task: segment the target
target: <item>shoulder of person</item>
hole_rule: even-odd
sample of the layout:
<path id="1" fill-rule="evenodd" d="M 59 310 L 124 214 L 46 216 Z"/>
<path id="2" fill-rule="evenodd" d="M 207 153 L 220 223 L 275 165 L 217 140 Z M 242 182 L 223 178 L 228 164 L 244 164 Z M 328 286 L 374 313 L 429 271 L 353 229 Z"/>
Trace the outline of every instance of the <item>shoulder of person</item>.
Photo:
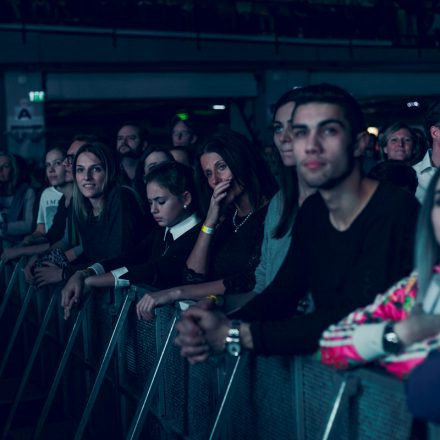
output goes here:
<path id="1" fill-rule="evenodd" d="M 416 197 L 408 191 L 404 189 L 386 182 L 380 182 L 377 190 L 377 194 L 378 202 L 385 205 L 383 209 L 393 210 L 397 208 L 406 209 L 415 209 L 417 212 L 420 207 L 420 204 Z"/>

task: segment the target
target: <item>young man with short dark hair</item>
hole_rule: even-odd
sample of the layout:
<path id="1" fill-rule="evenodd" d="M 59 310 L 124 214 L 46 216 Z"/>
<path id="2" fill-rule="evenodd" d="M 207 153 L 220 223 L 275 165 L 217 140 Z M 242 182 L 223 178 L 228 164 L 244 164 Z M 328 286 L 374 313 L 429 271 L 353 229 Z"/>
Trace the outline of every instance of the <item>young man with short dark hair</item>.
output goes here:
<path id="1" fill-rule="evenodd" d="M 359 158 L 369 141 L 360 107 L 353 97 L 340 88 L 326 84 L 306 87 L 294 110 L 292 117 L 293 147 L 298 170 L 308 185 L 317 189 L 317 193 L 306 200 L 298 214 L 292 233 L 292 243 L 286 258 L 275 279 L 265 290 L 232 316 L 232 321 L 224 315 L 194 307 L 185 312 L 178 326 L 179 334 L 175 341 L 182 347 L 181 351 L 192 363 L 206 360 L 209 350 L 220 351 L 226 347 L 231 354 L 237 354 L 243 347 L 265 355 L 310 354 L 317 349 L 321 333 L 329 325 L 356 308 L 369 303 L 375 295 L 412 270 L 413 237 L 419 204 L 410 194 L 395 187 L 366 178 L 361 173 Z M 315 312 L 302 316 L 295 316 L 298 302 L 309 290 L 313 296 Z"/>

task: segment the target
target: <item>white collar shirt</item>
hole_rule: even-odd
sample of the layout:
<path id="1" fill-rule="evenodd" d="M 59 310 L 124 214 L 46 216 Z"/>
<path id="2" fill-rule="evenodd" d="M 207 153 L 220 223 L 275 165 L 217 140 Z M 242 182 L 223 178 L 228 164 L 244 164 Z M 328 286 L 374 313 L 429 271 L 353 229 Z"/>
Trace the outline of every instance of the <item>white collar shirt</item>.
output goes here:
<path id="1" fill-rule="evenodd" d="M 434 174 L 435 174 L 436 168 L 432 163 L 431 158 L 431 150 L 428 150 L 422 160 L 414 165 L 413 167 L 416 172 L 418 180 L 418 185 L 415 196 L 422 204 L 428 186 Z"/>

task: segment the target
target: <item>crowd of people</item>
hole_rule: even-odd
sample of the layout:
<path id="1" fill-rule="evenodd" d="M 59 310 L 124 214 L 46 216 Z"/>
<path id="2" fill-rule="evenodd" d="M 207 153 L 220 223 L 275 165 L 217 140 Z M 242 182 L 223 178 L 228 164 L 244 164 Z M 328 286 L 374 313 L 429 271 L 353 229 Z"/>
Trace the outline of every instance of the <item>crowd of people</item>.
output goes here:
<path id="1" fill-rule="evenodd" d="M 0 178 L 1 234 L 8 245 L 0 256 L 4 263 L 26 256 L 25 276 L 28 282 L 40 287 L 63 282 L 60 298 L 66 320 L 86 292 L 103 295 L 104 289 L 146 284 L 153 288 L 136 305 L 138 319 L 152 320 L 155 308 L 180 301 L 192 302 L 178 323 L 176 343 L 190 363 L 204 362 L 212 355 L 225 352 L 237 357 L 244 349 L 259 355 L 311 355 L 334 368 L 348 368 L 373 362 L 402 379 L 408 379 L 409 407 L 419 416 L 440 422 L 440 407 L 434 399 L 440 385 L 436 372 L 440 342 L 440 101 L 429 108 L 424 123 L 426 137 L 417 129 L 399 121 L 382 130 L 377 140 L 367 132 L 360 103 L 344 90 L 326 83 L 288 90 L 273 106 L 273 140 L 276 162 L 276 180 L 258 148 L 244 136 L 226 128 L 201 138 L 191 120 L 176 117 L 171 124 L 170 143 L 166 148 L 149 145 L 147 133 L 136 122 L 123 123 L 117 134 L 114 149 L 90 135 L 77 135 L 67 150 L 58 147 L 49 149 L 45 158 L 48 187 L 41 194 L 35 228 L 32 232 L 35 192 L 27 182 L 23 158 L 0 152 Z M 381 155 L 376 164 L 367 163 L 365 152 L 373 147 Z"/>

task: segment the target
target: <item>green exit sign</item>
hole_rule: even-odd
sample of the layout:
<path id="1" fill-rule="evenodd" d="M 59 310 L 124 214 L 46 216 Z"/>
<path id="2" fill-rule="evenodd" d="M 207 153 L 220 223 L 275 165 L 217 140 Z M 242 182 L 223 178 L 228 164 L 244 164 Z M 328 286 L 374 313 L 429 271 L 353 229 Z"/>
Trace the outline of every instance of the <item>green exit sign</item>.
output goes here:
<path id="1" fill-rule="evenodd" d="M 30 102 L 44 102 L 45 98 L 45 92 L 43 91 L 30 91 L 29 94 L 29 98 Z"/>

